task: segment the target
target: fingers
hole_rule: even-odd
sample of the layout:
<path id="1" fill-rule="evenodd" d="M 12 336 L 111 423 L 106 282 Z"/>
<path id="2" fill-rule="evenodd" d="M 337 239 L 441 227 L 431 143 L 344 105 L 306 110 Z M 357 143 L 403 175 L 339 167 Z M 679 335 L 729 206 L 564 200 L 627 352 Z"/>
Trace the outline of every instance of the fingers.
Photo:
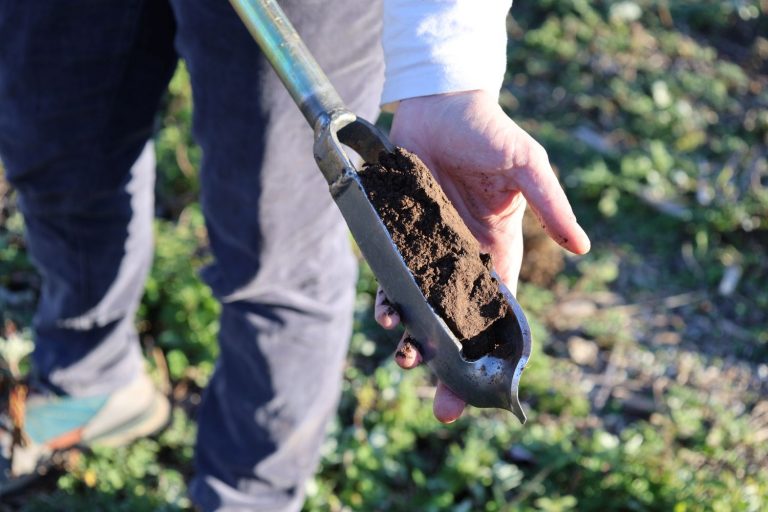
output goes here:
<path id="1" fill-rule="evenodd" d="M 553 171 L 542 171 L 524 174 L 519 177 L 520 188 L 550 237 L 564 248 L 576 254 L 584 254 L 589 251 L 591 244 L 587 235 L 578 223 L 566 196 L 559 183 Z"/>
<path id="2" fill-rule="evenodd" d="M 410 336 L 408 332 L 405 332 L 398 345 L 395 354 L 395 361 L 402 369 L 412 369 L 422 363 L 422 357 L 417 345 L 415 339 Z"/>
<path id="3" fill-rule="evenodd" d="M 549 236 L 564 248 L 576 254 L 584 254 L 589 251 L 591 243 L 587 235 L 578 223 L 576 217 L 560 184 L 550 164 L 545 151 L 535 141 L 531 140 L 531 148 L 527 168 L 516 173 L 515 180 L 520 190 L 536 214 Z"/>
<path id="4" fill-rule="evenodd" d="M 522 224 L 525 211 L 525 200 L 522 195 L 518 194 L 519 204 L 510 216 L 506 219 L 505 236 L 497 241 L 493 246 L 489 247 L 493 260 L 494 269 L 502 281 L 513 295 L 517 296 L 517 287 L 523 256 L 523 243 Z"/>
<path id="5" fill-rule="evenodd" d="M 461 415 L 466 405 L 464 401 L 455 394 L 446 386 L 442 382 L 438 381 L 433 406 L 433 413 L 438 420 L 443 423 L 451 423 L 457 420 Z M 416 340 L 410 336 L 408 332 L 405 332 L 398 345 L 395 355 L 395 361 L 402 368 L 407 370 L 414 368 L 422 363 L 422 357 Z"/>
<path id="6" fill-rule="evenodd" d="M 438 421 L 445 423 L 451 423 L 457 420 L 461 415 L 466 405 L 467 404 L 456 395 L 445 385 L 441 382 L 438 382 L 433 405 L 433 412 Z"/>
<path id="7" fill-rule="evenodd" d="M 400 323 L 400 318 L 397 312 L 386 297 L 383 290 L 379 287 L 376 294 L 374 313 L 374 318 L 379 325 L 386 329 L 392 329 Z"/>

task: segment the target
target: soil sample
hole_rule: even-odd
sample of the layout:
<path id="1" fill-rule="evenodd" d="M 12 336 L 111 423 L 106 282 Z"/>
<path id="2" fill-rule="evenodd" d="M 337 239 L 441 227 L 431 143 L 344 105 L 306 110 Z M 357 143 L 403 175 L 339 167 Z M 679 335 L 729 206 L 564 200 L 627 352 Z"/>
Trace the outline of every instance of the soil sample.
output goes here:
<path id="1" fill-rule="evenodd" d="M 464 357 L 476 359 L 496 349 L 490 327 L 508 313 L 508 303 L 500 292 L 498 283 L 490 274 L 492 266 L 490 255 L 481 253 L 479 245 L 426 166 L 414 154 L 397 147 L 393 154 L 381 153 L 378 164 L 367 164 L 359 175 L 368 196 L 391 235 L 403 258 L 428 302 L 462 343 Z"/>

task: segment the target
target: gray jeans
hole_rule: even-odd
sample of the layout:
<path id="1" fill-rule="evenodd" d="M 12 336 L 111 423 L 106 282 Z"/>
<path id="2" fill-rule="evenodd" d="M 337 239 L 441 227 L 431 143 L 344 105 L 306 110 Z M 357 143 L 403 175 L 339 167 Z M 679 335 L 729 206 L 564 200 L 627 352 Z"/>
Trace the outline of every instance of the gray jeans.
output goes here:
<path id="1" fill-rule="evenodd" d="M 294 510 L 302 506 L 304 481 L 314 472 L 325 427 L 337 404 L 342 366 L 350 332 L 356 270 L 345 228 L 312 157 L 312 133 L 227 1 L 221 0 L 153 0 L 0 0 L 0 152 L 9 181 L 17 188 L 27 228 L 29 252 L 44 279 L 35 325 L 34 370 L 49 384 L 73 395 L 105 393 L 127 383 L 141 370 L 142 361 L 133 320 L 152 259 L 154 160 L 151 142 L 158 106 L 180 54 L 186 61 L 191 75 L 195 109 L 194 136 L 202 148 L 201 200 L 215 262 L 202 273 L 221 303 L 220 357 L 200 409 L 195 478 L 189 487 L 193 499 L 202 509 Z M 376 117 L 383 72 L 380 44 L 380 4 L 350 0 L 288 0 L 280 2 L 350 108 L 369 119 Z"/>

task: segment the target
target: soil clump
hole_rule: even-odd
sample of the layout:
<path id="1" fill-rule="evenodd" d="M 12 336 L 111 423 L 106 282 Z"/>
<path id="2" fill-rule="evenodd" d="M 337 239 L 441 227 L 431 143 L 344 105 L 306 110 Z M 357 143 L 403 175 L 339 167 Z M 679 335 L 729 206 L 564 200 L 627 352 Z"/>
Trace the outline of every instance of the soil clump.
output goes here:
<path id="1" fill-rule="evenodd" d="M 549 237 L 530 208 L 525 213 L 523 221 L 524 255 L 520 273 L 520 281 L 529 282 L 542 287 L 549 287 L 564 268 L 565 260 L 563 249 Z"/>
<path id="2" fill-rule="evenodd" d="M 462 343 L 464 356 L 470 359 L 476 359 L 498 348 L 490 327 L 508 313 L 508 303 L 500 292 L 498 282 L 491 275 L 492 264 L 490 255 L 482 253 L 479 245 L 428 169 L 418 157 L 402 148 L 397 148 L 393 154 L 381 153 L 378 164 L 367 164 L 359 175 L 370 200 L 378 212 L 428 302 Z"/>

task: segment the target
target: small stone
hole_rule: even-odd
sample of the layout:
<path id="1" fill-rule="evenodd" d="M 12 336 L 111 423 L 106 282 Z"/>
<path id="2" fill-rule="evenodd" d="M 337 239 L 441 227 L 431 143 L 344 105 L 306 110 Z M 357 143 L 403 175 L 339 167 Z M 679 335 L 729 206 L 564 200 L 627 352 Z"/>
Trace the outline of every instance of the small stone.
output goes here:
<path id="1" fill-rule="evenodd" d="M 718 293 L 725 297 L 731 296 L 736 289 L 741 279 L 743 272 L 741 265 L 728 265 L 725 269 L 721 280 L 718 287 Z"/>
<path id="2" fill-rule="evenodd" d="M 572 298 L 559 303 L 548 311 L 548 319 L 554 328 L 562 331 L 580 328 L 584 320 L 595 315 L 599 311 L 596 305 L 592 300 Z"/>
<path id="3" fill-rule="evenodd" d="M 568 353 L 572 360 L 579 365 L 588 366 L 594 366 L 597 361 L 599 349 L 596 343 L 577 336 L 571 336 L 567 341 Z"/>
<path id="4" fill-rule="evenodd" d="M 661 332 L 653 336 L 652 341 L 654 344 L 667 345 L 677 345 L 681 342 L 682 338 L 681 334 L 677 332 L 669 331 Z"/>
<path id="5" fill-rule="evenodd" d="M 597 309 L 593 301 L 582 299 L 572 299 L 559 304 L 558 308 L 559 314 L 570 318 L 579 319 L 585 318 L 594 315 Z"/>

